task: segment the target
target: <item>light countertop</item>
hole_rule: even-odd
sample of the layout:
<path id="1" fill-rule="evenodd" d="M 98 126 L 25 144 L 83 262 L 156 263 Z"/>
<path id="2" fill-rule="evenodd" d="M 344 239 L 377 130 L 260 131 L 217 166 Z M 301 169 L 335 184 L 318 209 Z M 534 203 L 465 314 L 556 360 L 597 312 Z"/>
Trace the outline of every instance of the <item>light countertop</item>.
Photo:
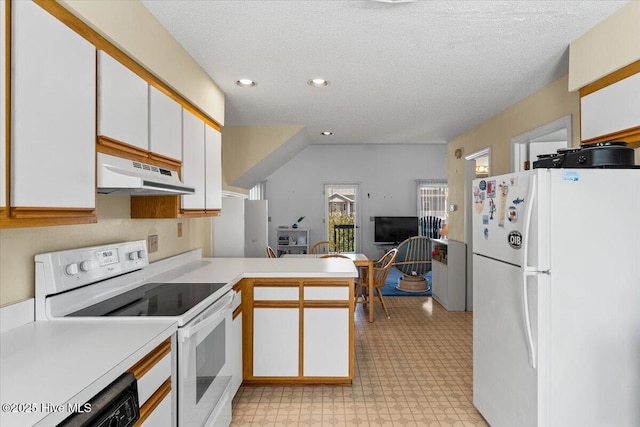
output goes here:
<path id="1" fill-rule="evenodd" d="M 193 283 L 204 282 L 216 282 L 234 284 L 244 278 L 287 278 L 312 277 L 316 278 L 347 277 L 358 277 L 358 271 L 350 259 L 330 258 L 326 259 L 285 257 L 286 258 L 205 258 L 178 269 L 157 276 L 157 279 L 167 279 L 171 282 Z"/>
<path id="2" fill-rule="evenodd" d="M 7 426 L 56 425 L 71 414 L 65 410 L 59 412 L 46 405 L 64 405 L 68 403 L 84 404 L 95 395 L 176 331 L 176 322 L 168 320 L 149 322 L 100 320 L 77 322 L 33 322 L 0 334 L 0 399 L 3 406 L 0 415 L 0 425 Z M 7 411 L 6 404 L 26 404 L 15 412 Z"/>
<path id="3" fill-rule="evenodd" d="M 177 323 L 170 319 L 147 321 L 110 319 L 106 320 L 32 322 L 0 334 L 0 372 L 1 378 L 0 399 L 2 404 L 31 404 L 39 411 L 29 413 L 0 411 L 0 424 L 13 426 L 30 425 L 44 426 L 55 425 L 67 417 L 69 413 L 47 411 L 42 404 L 63 405 L 70 403 L 85 403 L 150 351 L 176 331 Z M 352 260 L 335 258 L 326 259 L 292 258 L 213 258 L 193 259 L 190 263 L 150 277 L 156 280 L 180 283 L 217 282 L 226 283 L 231 286 L 243 278 L 313 278 L 357 277 L 357 270 Z M 164 271 L 150 265 L 149 273 Z"/>

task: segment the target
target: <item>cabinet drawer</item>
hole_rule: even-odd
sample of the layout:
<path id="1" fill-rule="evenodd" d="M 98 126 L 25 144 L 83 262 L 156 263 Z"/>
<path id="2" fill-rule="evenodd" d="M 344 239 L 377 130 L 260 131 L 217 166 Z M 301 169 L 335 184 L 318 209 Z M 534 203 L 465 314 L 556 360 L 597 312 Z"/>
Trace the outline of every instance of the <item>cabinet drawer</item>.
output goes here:
<path id="1" fill-rule="evenodd" d="M 277 287 L 254 287 L 254 300 L 299 300 L 299 287 Z"/>
<path id="2" fill-rule="evenodd" d="M 172 358 L 170 341 L 166 341 L 157 347 L 129 370 L 137 377 L 137 382 L 139 401 L 141 408 L 147 401 L 166 381 L 171 379 L 171 372 Z"/>
<path id="3" fill-rule="evenodd" d="M 304 287 L 304 300 L 349 300 L 349 287 L 332 287 L 318 286 L 316 287 Z"/>
<path id="4" fill-rule="evenodd" d="M 153 397 L 149 399 L 147 404 L 141 409 L 141 417 L 135 425 L 137 427 L 170 427 L 173 425 L 172 420 L 172 401 L 170 391 L 170 384 L 167 383 L 162 386 Z"/>

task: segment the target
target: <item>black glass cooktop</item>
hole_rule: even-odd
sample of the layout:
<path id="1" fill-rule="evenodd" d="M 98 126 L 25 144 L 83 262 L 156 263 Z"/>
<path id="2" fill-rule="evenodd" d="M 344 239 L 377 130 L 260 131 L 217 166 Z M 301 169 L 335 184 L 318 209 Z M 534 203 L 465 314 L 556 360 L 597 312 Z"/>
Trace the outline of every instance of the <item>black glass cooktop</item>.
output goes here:
<path id="1" fill-rule="evenodd" d="M 109 299 L 70 314 L 67 316 L 78 317 L 115 316 L 180 316 L 214 293 L 224 287 L 226 283 L 149 283 Z"/>

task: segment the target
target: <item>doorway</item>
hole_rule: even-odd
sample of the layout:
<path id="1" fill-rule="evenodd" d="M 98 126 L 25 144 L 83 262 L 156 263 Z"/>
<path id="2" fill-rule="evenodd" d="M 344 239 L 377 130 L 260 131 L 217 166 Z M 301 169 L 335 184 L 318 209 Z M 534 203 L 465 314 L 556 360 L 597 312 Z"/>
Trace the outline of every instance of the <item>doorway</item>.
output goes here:
<path id="1" fill-rule="evenodd" d="M 466 274 L 466 311 L 473 311 L 473 237 L 471 220 L 473 203 L 472 196 L 472 180 L 479 178 L 484 178 L 490 176 L 491 172 L 491 147 L 486 149 L 473 153 L 465 157 L 465 186 L 464 190 L 465 204 L 464 216 L 466 249 L 466 263 L 467 267 Z"/>
<path id="2" fill-rule="evenodd" d="M 555 153 L 558 149 L 567 148 L 571 145 L 572 135 L 571 114 L 564 117 L 517 136 L 511 139 L 511 172 L 517 172 L 532 169 L 532 163 L 537 160 L 537 155 Z"/>
<path id="3" fill-rule="evenodd" d="M 325 209 L 326 239 L 330 241 L 330 246 L 335 247 L 335 251 L 346 253 L 355 253 L 359 247 L 358 228 L 358 214 L 357 210 L 358 202 L 358 184 L 325 184 L 323 193 L 325 200 Z"/>

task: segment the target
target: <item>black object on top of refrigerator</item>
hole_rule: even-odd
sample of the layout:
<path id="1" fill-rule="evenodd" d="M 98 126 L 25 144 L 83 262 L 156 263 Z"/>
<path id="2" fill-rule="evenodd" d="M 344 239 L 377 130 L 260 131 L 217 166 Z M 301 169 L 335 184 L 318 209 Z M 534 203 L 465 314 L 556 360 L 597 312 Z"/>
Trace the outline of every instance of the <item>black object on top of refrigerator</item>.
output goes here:
<path id="1" fill-rule="evenodd" d="M 533 168 L 623 168 L 628 169 L 640 167 L 635 165 L 634 156 L 634 149 L 628 147 L 626 142 L 619 141 L 610 141 L 584 145 L 579 148 L 560 149 L 555 153 L 551 154 L 539 155 L 537 161 L 533 162 Z"/>

